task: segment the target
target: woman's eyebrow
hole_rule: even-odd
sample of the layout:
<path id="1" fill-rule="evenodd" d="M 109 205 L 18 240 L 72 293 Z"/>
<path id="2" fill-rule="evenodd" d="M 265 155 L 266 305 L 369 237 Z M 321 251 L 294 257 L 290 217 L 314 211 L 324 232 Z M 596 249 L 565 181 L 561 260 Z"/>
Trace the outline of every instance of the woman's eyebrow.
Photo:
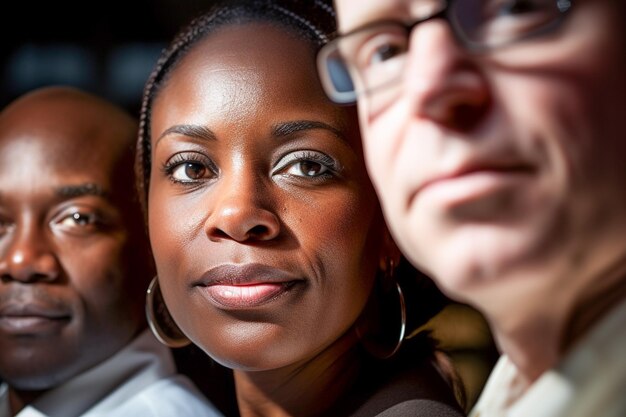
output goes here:
<path id="1" fill-rule="evenodd" d="M 68 185 L 61 186 L 55 189 L 55 195 L 66 198 L 73 198 L 85 196 L 96 196 L 106 198 L 110 196 L 109 191 L 104 189 L 103 187 L 98 184 L 94 183 L 82 183 L 84 184 Z"/>
<path id="2" fill-rule="evenodd" d="M 339 138 L 345 141 L 346 139 L 345 135 L 341 131 L 334 127 L 323 122 L 306 120 L 299 120 L 295 121 L 292 121 L 280 123 L 276 125 L 272 128 L 272 135 L 278 138 L 282 138 L 298 132 L 309 130 L 321 129 L 329 131 Z"/>
<path id="3" fill-rule="evenodd" d="M 200 125 L 186 124 L 181 124 L 179 125 L 174 125 L 165 130 L 156 140 L 155 145 L 163 138 L 171 134 L 177 134 L 194 138 L 202 139 L 212 141 L 216 140 L 216 136 L 213 131 L 205 127 Z"/>

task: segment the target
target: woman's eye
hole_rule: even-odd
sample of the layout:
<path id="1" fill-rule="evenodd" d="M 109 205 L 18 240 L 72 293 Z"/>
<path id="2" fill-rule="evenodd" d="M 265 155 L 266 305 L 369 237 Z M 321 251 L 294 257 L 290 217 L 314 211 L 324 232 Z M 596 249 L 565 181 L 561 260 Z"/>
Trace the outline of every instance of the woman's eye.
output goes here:
<path id="1" fill-rule="evenodd" d="M 307 177 L 315 177 L 323 174 L 330 170 L 325 166 L 320 163 L 312 161 L 298 161 L 300 162 L 293 163 L 285 172 L 290 175 L 300 176 Z"/>
<path id="2" fill-rule="evenodd" d="M 185 182 L 196 181 L 207 177 L 208 171 L 207 167 L 200 163 L 190 162 L 186 162 L 181 164 L 180 164 L 172 169 L 171 176 L 173 180 L 181 182 Z"/>
<path id="3" fill-rule="evenodd" d="M 174 155 L 171 159 L 164 164 L 163 169 L 164 174 L 176 183 L 183 184 L 190 183 L 194 184 L 204 180 L 211 179 L 217 176 L 217 169 L 209 158 L 202 154 L 195 152 L 188 152 Z"/>
<path id="4" fill-rule="evenodd" d="M 338 171 L 337 163 L 333 158 L 321 152 L 305 150 L 291 153 L 282 158 L 274 169 L 274 174 L 280 174 L 293 177 L 312 178 L 317 179 L 332 176 Z"/>

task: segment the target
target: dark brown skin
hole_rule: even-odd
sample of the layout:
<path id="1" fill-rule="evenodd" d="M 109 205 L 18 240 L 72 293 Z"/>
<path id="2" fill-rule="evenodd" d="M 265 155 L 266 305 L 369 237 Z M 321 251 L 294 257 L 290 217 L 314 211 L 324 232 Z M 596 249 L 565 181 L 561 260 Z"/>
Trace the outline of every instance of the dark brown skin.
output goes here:
<path id="1" fill-rule="evenodd" d="M 316 76 L 312 47 L 282 30 L 261 23 L 224 27 L 200 42 L 184 57 L 155 101 L 152 119 L 152 161 L 148 204 L 150 237 L 164 298 L 174 318 L 188 336 L 218 362 L 234 369 L 241 415 L 308 415 L 323 412 L 346 390 L 358 364 L 350 353 L 358 341 L 352 328 L 367 302 L 378 266 L 388 255 L 397 259 L 399 253 L 390 240 L 364 165 L 354 109 L 334 106 L 325 98 Z M 265 291 L 263 285 L 225 286 L 224 291 L 242 292 L 241 303 L 223 305 L 213 297 L 217 291 L 202 284 L 202 275 L 219 265 L 236 266 L 262 264 L 270 271 L 235 272 L 230 278 L 264 281 L 280 278 L 292 282 L 274 298 L 257 303 L 257 296 Z M 277 128 L 298 121 L 316 122 L 297 131 Z M 227 279 L 223 269 L 211 275 L 212 279 Z"/>
<path id="2" fill-rule="evenodd" d="M 16 412 L 39 395 L 108 358 L 129 342 L 145 325 L 143 315 L 143 295 L 151 273 L 141 214 L 134 195 L 132 176 L 133 144 L 136 134 L 137 123 L 121 110 L 92 96 L 69 88 L 53 87 L 33 92 L 13 103 L 0 114 L 0 329 L 0 376 L 9 383 L 12 412 Z"/>

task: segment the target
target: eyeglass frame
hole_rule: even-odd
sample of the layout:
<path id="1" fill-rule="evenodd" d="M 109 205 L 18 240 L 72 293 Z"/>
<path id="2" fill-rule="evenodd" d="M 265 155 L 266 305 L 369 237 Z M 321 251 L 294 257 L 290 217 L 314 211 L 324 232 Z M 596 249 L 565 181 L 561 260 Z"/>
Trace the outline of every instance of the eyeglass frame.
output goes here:
<path id="1" fill-rule="evenodd" d="M 350 76 L 353 87 L 352 91 L 346 92 L 337 91 L 331 78 L 327 63 L 329 55 L 339 49 L 337 46 L 339 42 L 354 35 L 380 26 L 391 25 L 404 29 L 407 37 L 407 45 L 411 33 L 417 25 L 436 19 L 442 19 L 447 22 L 456 41 L 467 51 L 471 53 L 482 53 L 507 46 L 521 41 L 548 33 L 559 27 L 572 7 L 575 0 L 554 0 L 560 13 L 556 19 L 536 31 L 532 31 L 502 43 L 488 46 L 468 39 L 454 18 L 450 16 L 450 11 L 455 3 L 464 0 L 448 0 L 442 8 L 430 16 L 420 18 L 410 22 L 405 22 L 398 19 L 385 19 L 367 23 L 344 34 L 339 35 L 324 45 L 317 54 L 317 61 L 318 71 L 324 89 L 328 97 L 337 104 L 350 105 L 355 103 L 359 95 L 370 93 L 389 84 L 394 80 L 380 85 L 370 90 L 357 91 Z M 347 73 L 348 68 L 344 67 Z"/>

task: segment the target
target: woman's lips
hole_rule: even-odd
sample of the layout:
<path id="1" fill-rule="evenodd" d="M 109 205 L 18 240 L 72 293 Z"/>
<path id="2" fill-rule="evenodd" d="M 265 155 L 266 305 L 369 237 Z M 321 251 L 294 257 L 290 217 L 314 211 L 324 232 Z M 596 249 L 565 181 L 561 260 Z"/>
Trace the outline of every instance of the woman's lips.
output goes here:
<path id="1" fill-rule="evenodd" d="M 233 309 L 242 309 L 256 307 L 263 305 L 275 299 L 290 290 L 297 281 L 291 281 L 283 283 L 262 283 L 246 285 L 233 285 L 219 284 L 208 286 L 205 290 L 210 299 L 211 299 L 222 307 Z"/>
<path id="2" fill-rule="evenodd" d="M 211 269 L 205 273 L 195 286 L 199 286 L 210 302 L 221 308 L 232 309 L 247 309 L 261 306 L 274 300 L 291 291 L 296 284 L 304 282 L 302 278 L 297 277 L 286 271 L 262 264 L 252 263 L 238 265 L 230 264 L 222 265 Z"/>

